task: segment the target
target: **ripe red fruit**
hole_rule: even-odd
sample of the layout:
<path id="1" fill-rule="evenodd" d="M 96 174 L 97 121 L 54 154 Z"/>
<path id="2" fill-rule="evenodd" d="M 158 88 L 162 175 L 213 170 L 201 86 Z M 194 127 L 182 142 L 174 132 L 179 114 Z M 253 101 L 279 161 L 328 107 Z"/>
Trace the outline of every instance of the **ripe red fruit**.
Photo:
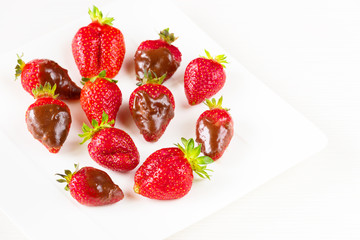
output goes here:
<path id="1" fill-rule="evenodd" d="M 166 73 L 165 81 L 172 76 L 179 66 L 181 62 L 181 53 L 176 46 L 171 44 L 177 39 L 173 33 L 169 34 L 169 27 L 159 33 L 160 39 L 156 40 L 147 40 L 142 42 L 139 46 L 136 52 L 134 57 L 135 67 L 135 72 L 139 81 L 144 77 L 144 72 L 152 71 L 153 77 L 162 76 Z"/>
<path id="2" fill-rule="evenodd" d="M 56 180 L 61 183 L 67 182 L 65 190 L 70 191 L 71 196 L 80 203 L 87 206 L 99 206 L 111 204 L 115 203 L 123 199 L 124 195 L 122 191 L 118 185 L 114 184 L 112 180 L 109 175 L 105 172 L 101 170 L 91 167 L 84 167 L 78 170 L 78 165 L 75 164 L 75 171 L 65 170 L 65 174 L 56 174 L 63 178 Z"/>
<path id="3" fill-rule="evenodd" d="M 89 14 L 91 18 L 92 22 L 87 26 L 80 28 L 73 38 L 72 45 L 72 51 L 77 66 L 80 72 L 81 76 L 89 78 L 93 77 L 99 74 L 102 70 L 106 70 L 108 78 L 112 78 L 115 77 L 119 71 L 122 65 L 125 53 L 125 44 L 123 36 L 120 30 L 112 26 L 112 22 L 115 18 L 103 17 L 102 13 L 95 5 L 92 12 L 89 8 Z"/>
<path id="4" fill-rule="evenodd" d="M 90 122 L 94 119 L 98 122 L 101 122 L 102 118 L 103 111 L 109 116 L 109 120 L 111 121 L 116 119 L 116 116 L 122 102 L 122 93 L 117 85 L 117 81 L 106 77 L 106 72 L 102 71 L 99 75 L 91 78 L 83 78 L 82 82 L 84 85 L 81 91 L 80 100 L 81 106 Z M 111 124 L 114 125 L 115 121 Z"/>
<path id="5" fill-rule="evenodd" d="M 140 167 L 135 174 L 135 178 L 134 191 L 139 194 L 152 199 L 167 200 L 180 198 L 186 195 L 191 189 L 193 181 L 193 171 L 201 177 L 210 179 L 210 176 L 208 175 L 206 165 L 213 162 L 212 158 L 205 156 L 199 156 L 201 150 L 201 146 L 194 147 L 194 140 L 192 139 L 187 140 L 182 138 L 183 147 L 179 144 L 175 145 L 178 147 L 166 148 L 158 150 L 151 154 Z"/>
<path id="6" fill-rule="evenodd" d="M 26 63 L 20 58 L 23 57 L 18 55 L 18 63 L 15 68 L 16 71 L 15 76 L 17 79 L 21 75 L 21 82 L 24 89 L 32 95 L 33 95 L 32 90 L 39 85 L 44 85 L 47 81 L 52 86 L 57 85 L 56 89 L 55 94 L 58 94 L 58 99 L 79 99 L 81 90 L 71 79 L 68 74 L 68 71 L 60 66 L 55 62 L 51 60 L 47 59 L 35 59 L 27 63 Z"/>
<path id="7" fill-rule="evenodd" d="M 161 84 L 166 75 L 159 78 L 152 78 L 150 71 L 144 75 L 143 81 L 138 82 L 139 87 L 134 90 L 130 96 L 129 105 L 130 112 L 136 125 L 139 129 L 145 140 L 149 142 L 156 142 L 164 133 L 171 120 L 174 116 L 175 104 L 174 98 L 170 90 Z"/>
<path id="8" fill-rule="evenodd" d="M 88 145 L 88 150 L 92 159 L 102 166 L 106 167 L 114 171 L 129 171 L 135 168 L 139 162 L 139 153 L 132 139 L 125 131 L 111 127 L 111 124 L 113 124 L 114 120 L 108 122 L 108 115 L 103 111 L 102 120 L 100 124 L 95 120 L 92 121 L 92 129 L 84 123 L 82 127 L 83 133 L 78 135 L 83 138 L 82 144 L 91 138 L 91 141 Z"/>
<path id="9" fill-rule="evenodd" d="M 225 67 L 224 63 L 227 63 L 225 55 L 220 55 L 212 58 L 208 51 L 205 50 L 207 57 L 200 57 L 195 59 L 190 62 L 186 68 L 184 76 L 184 83 L 185 93 L 187 98 L 190 105 L 195 105 L 200 103 L 216 94 L 225 84 L 226 76 L 224 69 Z"/>
<path id="10" fill-rule="evenodd" d="M 56 153 L 60 150 L 68 135 L 72 119 L 71 118 L 70 111 L 67 105 L 62 101 L 55 99 L 56 95 L 54 93 L 56 89 L 56 83 L 53 87 L 47 82 L 44 86 L 40 85 L 32 91 L 36 101 L 28 107 L 25 115 L 25 119 L 28 129 L 35 139 L 39 140 L 51 153 Z"/>
<path id="11" fill-rule="evenodd" d="M 207 98 L 205 104 L 211 109 L 202 113 L 198 119 L 196 125 L 196 140 L 201 146 L 201 152 L 205 155 L 210 157 L 214 160 L 219 159 L 223 154 L 230 143 L 234 133 L 234 124 L 232 118 L 229 113 L 228 114 L 229 109 L 223 108 L 222 103 L 223 98 L 221 96 L 217 103 L 214 97 L 210 102 Z"/>

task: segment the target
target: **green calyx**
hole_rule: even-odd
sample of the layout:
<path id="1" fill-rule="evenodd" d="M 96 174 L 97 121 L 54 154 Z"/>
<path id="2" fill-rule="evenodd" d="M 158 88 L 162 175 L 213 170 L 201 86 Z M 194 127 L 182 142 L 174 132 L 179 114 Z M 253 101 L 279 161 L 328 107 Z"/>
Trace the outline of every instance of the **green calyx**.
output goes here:
<path id="1" fill-rule="evenodd" d="M 78 164 L 74 164 L 75 168 L 74 172 L 72 172 L 69 170 L 65 170 L 64 173 L 66 174 L 54 174 L 59 176 L 63 178 L 57 179 L 57 181 L 61 183 L 65 183 L 66 181 L 67 185 L 63 188 L 67 191 L 69 191 L 69 187 L 68 185 L 71 180 L 73 175 L 79 170 L 79 166 Z"/>
<path id="2" fill-rule="evenodd" d="M 58 94 L 55 94 L 56 86 L 56 84 L 55 83 L 52 87 L 51 84 L 48 82 L 47 81 L 44 85 L 39 84 L 37 87 L 32 90 L 32 93 L 35 99 L 41 98 L 44 97 L 50 97 L 56 99 L 58 96 Z"/>
<path id="3" fill-rule="evenodd" d="M 204 51 L 205 51 L 206 56 L 200 56 L 200 57 L 208 59 L 213 60 L 219 63 L 225 68 L 226 68 L 226 65 L 224 64 L 228 64 L 228 63 L 226 59 L 226 56 L 224 54 L 220 55 L 218 55 L 214 58 L 211 56 L 209 52 L 205 49 Z"/>
<path id="4" fill-rule="evenodd" d="M 15 80 L 21 75 L 22 71 L 25 66 L 25 62 L 21 59 L 23 57 L 23 53 L 20 57 L 17 53 L 18 61 L 17 59 L 17 63 L 18 63 L 15 68 Z"/>
<path id="5" fill-rule="evenodd" d="M 95 6 L 93 6 L 93 10 L 92 11 L 89 7 L 88 15 L 89 14 L 91 19 L 93 22 L 96 21 L 100 23 L 102 25 L 107 25 L 112 26 L 112 21 L 113 23 L 114 19 L 113 17 L 108 17 L 106 16 L 104 17 L 102 12 Z"/>
<path id="6" fill-rule="evenodd" d="M 210 110 L 213 109 L 217 108 L 218 109 L 222 109 L 226 111 L 228 111 L 231 109 L 227 108 L 223 108 L 222 105 L 223 97 L 221 96 L 217 102 L 215 98 L 210 99 L 206 99 L 204 102 L 204 104 L 208 106 Z"/>
<path id="7" fill-rule="evenodd" d="M 160 39 L 166 42 L 171 45 L 177 38 L 178 40 L 178 37 L 175 37 L 174 33 L 170 33 L 169 30 L 169 28 L 167 28 L 159 32 Z"/>
<path id="8" fill-rule="evenodd" d="M 181 138 L 181 143 L 182 141 L 183 146 L 179 144 L 175 144 L 184 154 L 186 159 L 188 160 L 194 172 L 200 176 L 202 178 L 206 178 L 210 180 L 210 176 L 207 171 L 211 171 L 213 170 L 207 169 L 207 165 L 214 162 L 213 159 L 207 156 L 199 156 L 201 152 L 201 144 L 199 144 L 196 148 L 195 145 L 194 140 L 191 138 L 188 140 L 184 138 Z"/>
<path id="9" fill-rule="evenodd" d="M 157 77 L 157 76 L 153 71 L 149 70 L 148 71 L 144 71 L 144 77 L 135 85 L 140 86 L 141 86 L 148 83 L 157 84 L 162 84 L 164 80 L 166 77 L 166 73 L 160 77 Z M 154 78 L 153 76 L 154 74 Z"/>
<path id="10" fill-rule="evenodd" d="M 82 78 L 81 83 L 83 85 L 87 82 L 89 81 L 93 83 L 94 82 L 99 78 L 105 79 L 106 80 L 112 83 L 117 83 L 118 81 L 114 79 L 108 78 L 106 76 L 106 70 L 101 71 L 97 76 L 96 76 L 89 78 L 82 77 L 84 78 Z"/>
<path id="11" fill-rule="evenodd" d="M 107 128 L 111 128 L 115 121 L 113 120 L 112 119 L 109 123 L 108 120 L 109 120 L 108 116 L 104 110 L 102 114 L 102 119 L 100 125 L 97 120 L 93 119 L 91 123 L 93 128 L 91 128 L 87 125 L 84 122 L 82 128 L 83 133 L 78 135 L 79 136 L 82 138 L 83 138 L 83 141 L 79 144 L 82 144 L 86 142 L 88 140 L 92 138 L 95 134 L 96 133 L 103 129 Z"/>

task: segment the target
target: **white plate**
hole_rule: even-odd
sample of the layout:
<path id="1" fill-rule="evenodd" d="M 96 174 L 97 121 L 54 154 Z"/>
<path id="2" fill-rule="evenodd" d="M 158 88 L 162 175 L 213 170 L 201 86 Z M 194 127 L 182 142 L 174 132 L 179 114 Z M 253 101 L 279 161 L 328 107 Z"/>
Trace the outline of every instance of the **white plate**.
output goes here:
<path id="1" fill-rule="evenodd" d="M 58 154 L 51 154 L 27 131 L 24 117 L 26 109 L 34 100 L 22 89 L 20 81 L 13 81 L 17 53 L 23 52 L 25 62 L 37 58 L 48 58 L 54 60 L 67 69 L 73 80 L 79 84 L 80 76 L 72 57 L 71 48 L 71 41 L 77 29 L 89 23 L 89 17 L 83 13 L 82 19 L 0 57 L 0 75 L 1 79 L 0 102 L 2 113 L 0 129 L 2 159 L 0 160 L 2 189 L 0 207 L 30 239 L 98 239 L 102 237 L 106 239 L 161 239 L 193 223 L 223 207 L 325 147 L 327 141 L 325 136 L 311 123 L 293 109 L 259 81 L 227 53 L 229 64 L 226 69 L 227 81 L 224 87 L 216 97 L 224 95 L 224 106 L 229 107 L 235 123 L 235 135 L 227 151 L 220 160 L 209 166 L 214 171 L 211 181 L 196 178 L 191 191 L 182 199 L 170 201 L 150 200 L 134 193 L 132 189 L 135 170 L 125 174 L 118 173 L 102 168 L 92 161 L 88 154 L 86 145 L 78 145 L 81 140 L 77 135 L 81 132 L 81 126 L 84 121 L 88 123 L 78 101 L 67 102 L 71 110 L 73 121 L 69 137 Z M 149 154 L 158 149 L 171 146 L 180 141 L 180 137 L 194 137 L 195 133 L 194 127 L 198 117 L 207 107 L 202 104 L 190 107 L 187 103 L 183 88 L 183 76 L 186 65 L 206 49 L 214 55 L 224 53 L 223 49 L 212 40 L 183 14 L 173 6 L 168 4 L 159 4 L 150 8 L 139 8 L 140 2 L 132 1 L 125 6 L 119 2 L 100 8 L 115 18 L 114 26 L 119 28 L 125 36 L 127 50 L 123 67 L 116 78 L 123 95 L 123 102 L 115 125 L 130 134 L 138 147 L 142 163 Z M 175 75 L 164 84 L 173 92 L 176 103 L 175 116 L 162 138 L 156 143 L 149 143 L 143 140 L 129 114 L 128 101 L 131 92 L 136 88 L 133 64 L 133 56 L 139 43 L 147 39 L 156 39 L 159 31 L 168 26 L 179 38 L 174 44 L 181 50 L 183 57 L 181 65 Z M 92 166 L 105 170 L 124 191 L 126 199 L 113 205 L 101 207 L 86 207 L 79 204 L 63 189 L 63 185 L 57 183 L 55 173 L 61 172 L 65 169 L 72 169 L 75 162 L 83 166 Z"/>

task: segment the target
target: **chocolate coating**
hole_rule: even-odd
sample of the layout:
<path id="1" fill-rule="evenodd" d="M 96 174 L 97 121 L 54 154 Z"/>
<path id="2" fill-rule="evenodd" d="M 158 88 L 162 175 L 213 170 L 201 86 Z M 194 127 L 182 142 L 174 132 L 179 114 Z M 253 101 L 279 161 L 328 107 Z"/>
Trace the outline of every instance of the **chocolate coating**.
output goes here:
<path id="1" fill-rule="evenodd" d="M 134 60 L 135 62 L 135 72 L 139 79 L 142 79 L 144 76 L 144 72 L 150 70 L 155 73 L 157 77 L 160 77 L 167 73 L 166 79 L 170 77 L 176 71 L 180 64 L 174 60 L 173 56 L 168 49 L 163 47 L 163 48 L 143 50 L 138 50 L 135 54 Z M 153 77 L 156 77 L 153 75 L 152 73 Z"/>
<path id="2" fill-rule="evenodd" d="M 31 132 L 35 139 L 40 140 L 43 144 L 49 148 L 60 148 L 63 144 L 66 139 L 68 134 L 69 126 L 71 123 L 71 118 L 70 114 L 67 109 L 56 104 L 47 104 L 34 107 L 28 112 L 27 119 L 27 126 L 30 132 Z"/>
<path id="3" fill-rule="evenodd" d="M 202 149 L 201 150 L 203 154 L 210 157 L 214 160 L 216 160 L 221 157 L 224 151 L 229 144 L 233 135 L 233 123 L 229 122 L 222 124 L 219 122 L 214 122 L 212 118 L 204 117 L 197 123 L 196 132 L 196 141 L 202 145 Z"/>
<path id="4" fill-rule="evenodd" d="M 170 121 L 174 116 L 174 110 L 169 99 L 167 95 L 162 94 L 156 99 L 152 98 L 147 92 L 143 91 L 138 91 L 135 96 L 133 110 L 132 115 L 141 133 L 147 141 L 157 141 L 162 135 Z"/>
<path id="5" fill-rule="evenodd" d="M 84 167 L 79 170 L 73 174 L 69 183 L 68 184 L 71 195 L 75 199 L 80 203 L 87 206 L 98 206 L 116 203 L 124 198 L 124 195 L 122 191 L 119 186 L 114 183 L 108 174 L 104 171 L 91 167 Z"/>
<path id="6" fill-rule="evenodd" d="M 44 86 L 45 82 L 49 82 L 52 86 L 55 84 L 57 85 L 55 93 L 59 95 L 59 99 L 79 99 L 80 97 L 81 90 L 71 79 L 68 74 L 68 71 L 60 66 L 55 62 L 50 60 L 44 59 L 39 65 L 39 82 Z"/>
<path id="7" fill-rule="evenodd" d="M 119 187 L 115 184 L 113 182 L 107 173 L 103 171 L 93 170 L 92 168 L 88 168 L 86 172 L 85 172 L 87 183 L 90 189 L 91 189 L 95 192 L 93 194 L 97 196 L 98 198 L 103 199 L 108 199 L 115 196 L 112 195 L 115 195 L 121 199 L 124 197 L 123 193 Z"/>

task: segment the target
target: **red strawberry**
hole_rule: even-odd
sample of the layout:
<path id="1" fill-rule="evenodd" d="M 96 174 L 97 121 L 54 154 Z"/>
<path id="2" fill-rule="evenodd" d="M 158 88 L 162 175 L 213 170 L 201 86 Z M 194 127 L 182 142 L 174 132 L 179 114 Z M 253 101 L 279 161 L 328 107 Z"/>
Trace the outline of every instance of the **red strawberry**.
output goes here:
<path id="1" fill-rule="evenodd" d="M 84 205 L 91 206 L 99 206 L 111 204 L 115 203 L 123 199 L 124 195 L 122 191 L 119 186 L 115 184 L 107 173 L 101 170 L 91 167 L 84 167 L 78 170 L 78 166 L 79 165 L 75 164 L 75 171 L 65 170 L 65 174 L 56 174 L 63 178 L 56 180 L 61 183 L 66 182 L 67 184 L 64 190 L 70 191 L 71 196 L 75 199 L 80 203 Z"/>
<path id="2" fill-rule="evenodd" d="M 108 78 L 112 78 L 115 77 L 119 71 L 122 65 L 125 53 L 125 44 L 123 36 L 120 30 L 112 26 L 112 22 L 115 18 L 104 17 L 101 11 L 97 7 L 93 6 L 93 11 L 89 10 L 89 14 L 91 18 L 92 22 L 87 26 L 80 28 L 73 38 L 72 45 L 72 51 L 77 66 L 80 72 L 81 76 L 89 78 L 98 75 L 102 70 L 106 70 Z"/>
<path id="3" fill-rule="evenodd" d="M 147 72 L 142 81 L 138 83 L 139 87 L 134 90 L 130 96 L 129 103 L 130 112 L 138 128 L 146 141 L 151 142 L 156 142 L 164 133 L 170 121 L 174 117 L 175 103 L 174 98 L 170 90 L 161 84 L 166 75 L 159 78 L 152 78 L 151 73 Z"/>
<path id="4" fill-rule="evenodd" d="M 52 86 L 57 85 L 55 93 L 59 95 L 58 99 L 79 99 L 81 90 L 70 78 L 68 74 L 68 71 L 60 66 L 55 62 L 51 60 L 45 59 L 35 59 L 27 63 L 26 63 L 20 58 L 23 57 L 18 55 L 18 65 L 15 67 L 16 71 L 15 77 L 18 78 L 20 75 L 23 88 L 33 96 L 32 90 L 39 85 L 44 85 L 47 81 Z"/>
<path id="5" fill-rule="evenodd" d="M 92 121 L 92 129 L 84 123 L 82 129 L 84 134 L 79 134 L 79 136 L 84 138 L 82 144 L 88 140 L 91 139 L 88 149 L 90 155 L 92 159 L 102 166 L 103 166 L 115 171 L 129 171 L 133 169 L 138 165 L 139 161 L 139 153 L 133 141 L 129 135 L 122 130 L 115 128 L 111 127 L 111 124 L 113 124 L 114 120 L 108 122 L 108 115 L 103 111 L 102 120 L 100 124 L 95 120 Z"/>
<path id="6" fill-rule="evenodd" d="M 225 84 L 226 76 L 224 69 L 225 67 L 224 63 L 227 63 L 225 55 L 220 55 L 214 58 L 212 58 L 208 51 L 205 50 L 207 57 L 203 57 L 197 58 L 191 61 L 186 68 L 184 76 L 184 83 L 185 93 L 187 98 L 190 105 L 195 105 L 200 103 L 216 94 Z"/>
<path id="7" fill-rule="evenodd" d="M 117 81 L 106 77 L 106 72 L 102 71 L 99 75 L 91 78 L 83 78 L 82 82 L 84 85 L 81 91 L 80 102 L 81 106 L 90 122 L 94 119 L 98 122 L 101 122 L 102 117 L 102 113 L 105 111 L 109 116 L 110 121 L 115 120 L 118 111 L 122 102 L 122 93 L 117 85 Z M 114 121 L 112 125 L 114 125 Z"/>
<path id="8" fill-rule="evenodd" d="M 221 157 L 228 146 L 233 136 L 234 130 L 234 124 L 232 118 L 228 112 L 229 109 L 223 108 L 222 103 L 223 98 L 221 96 L 217 103 L 214 97 L 210 102 L 207 98 L 205 104 L 211 109 L 202 113 L 198 119 L 196 125 L 196 142 L 202 145 L 201 150 L 203 154 L 210 157 L 215 161 Z"/>
<path id="9" fill-rule="evenodd" d="M 144 72 L 152 71 L 153 77 L 166 75 L 165 81 L 171 77 L 180 65 L 181 59 L 181 53 L 178 48 L 171 44 L 177 39 L 173 33 L 169 34 L 169 27 L 159 33 L 160 39 L 156 40 L 147 40 L 142 42 L 139 46 L 136 52 L 134 57 L 135 67 L 135 72 L 139 81 L 144 77 Z"/>
<path id="10" fill-rule="evenodd" d="M 206 165 L 213 162 L 213 161 L 210 157 L 204 156 L 199 157 L 201 149 L 200 145 L 194 148 L 194 140 L 192 139 L 187 140 L 182 137 L 183 148 L 179 143 L 176 147 L 168 148 L 164 148 L 156 151 L 150 155 L 140 167 L 135 174 L 135 178 L 134 191 L 137 193 L 149 198 L 163 200 L 177 199 L 182 197 L 190 191 L 193 181 L 193 170 L 201 177 L 210 179 L 210 176 L 208 175 Z"/>
<path id="11" fill-rule="evenodd" d="M 33 104 L 29 106 L 26 112 L 25 117 L 28 129 L 35 139 L 39 140 L 51 153 L 56 153 L 60 150 L 68 135 L 72 119 L 71 118 L 70 111 L 67 105 L 62 101 L 55 99 L 57 95 L 53 95 L 56 89 L 56 83 L 53 87 L 47 82 L 44 86 L 40 85 L 35 89 L 33 90 L 33 94 L 36 100 Z"/>

